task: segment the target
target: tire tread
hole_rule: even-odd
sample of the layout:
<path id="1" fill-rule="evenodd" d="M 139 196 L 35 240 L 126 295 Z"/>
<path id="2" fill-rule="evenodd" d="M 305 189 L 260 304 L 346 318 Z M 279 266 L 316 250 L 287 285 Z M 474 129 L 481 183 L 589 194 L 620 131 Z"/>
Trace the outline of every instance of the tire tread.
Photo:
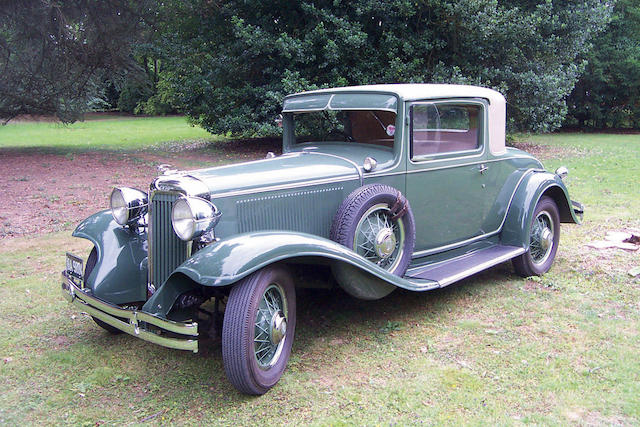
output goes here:
<path id="1" fill-rule="evenodd" d="M 250 300 L 258 275 L 251 275 L 232 288 L 225 311 L 223 326 L 223 337 L 222 346 L 224 365 L 225 370 L 229 380 L 239 391 L 248 394 L 261 394 L 257 387 L 250 378 L 248 367 L 244 366 L 245 359 L 244 355 L 248 353 L 246 333 L 244 335 L 244 326 L 248 320 L 250 314 L 249 306 L 241 303 Z"/>
<path id="2" fill-rule="evenodd" d="M 228 379 L 240 392 L 251 395 L 261 395 L 265 393 L 278 382 L 286 367 L 295 333 L 295 288 L 289 269 L 282 265 L 271 265 L 251 274 L 240 281 L 231 289 L 225 311 L 222 332 L 222 352 L 224 369 Z M 255 318 L 256 312 L 263 290 L 269 283 L 277 283 L 283 290 L 288 303 L 287 328 L 287 337 L 289 341 L 285 343 L 278 360 L 274 365 L 263 371 L 258 366 L 252 350 Z"/>

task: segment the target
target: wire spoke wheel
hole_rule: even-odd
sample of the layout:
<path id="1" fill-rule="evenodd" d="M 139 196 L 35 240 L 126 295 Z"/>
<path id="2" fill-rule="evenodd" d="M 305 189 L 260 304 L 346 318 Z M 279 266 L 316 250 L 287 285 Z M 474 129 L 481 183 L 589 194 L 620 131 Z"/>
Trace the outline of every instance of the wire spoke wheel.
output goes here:
<path id="1" fill-rule="evenodd" d="M 261 369 L 265 369 L 272 366 L 277 362 L 285 343 L 287 322 L 286 319 L 287 314 L 286 299 L 282 290 L 277 284 L 270 284 L 262 296 L 256 313 L 254 335 L 254 354 L 257 362 Z"/>
<path id="2" fill-rule="evenodd" d="M 535 264 L 543 264 L 548 258 L 552 250 L 554 238 L 554 224 L 548 211 L 540 211 L 532 223 L 530 235 L 530 252 L 532 260 Z"/>
<path id="3" fill-rule="evenodd" d="M 291 273 L 285 266 L 271 265 L 255 272 L 241 280 L 231 289 L 225 310 L 222 334 L 222 352 L 225 371 L 230 382 L 240 391 L 248 394 L 257 395 L 263 394 L 276 384 L 283 374 L 290 354 L 295 332 L 296 314 L 295 288 Z"/>
<path id="4" fill-rule="evenodd" d="M 547 196 L 543 196 L 537 203 L 529 225 L 528 233 L 529 239 L 529 246 L 527 252 L 513 259 L 512 262 L 515 269 L 518 274 L 524 277 L 544 274 L 550 269 L 555 257 L 559 243 L 560 231 L 560 222 L 559 211 L 557 206 L 553 199 Z"/>
<path id="5" fill-rule="evenodd" d="M 356 252 L 370 261 L 389 271 L 395 270 L 404 252 L 405 232 L 402 218 L 393 220 L 389 207 L 386 203 L 381 203 L 373 206 L 366 211 L 362 216 L 356 227 L 354 238 L 353 247 Z"/>

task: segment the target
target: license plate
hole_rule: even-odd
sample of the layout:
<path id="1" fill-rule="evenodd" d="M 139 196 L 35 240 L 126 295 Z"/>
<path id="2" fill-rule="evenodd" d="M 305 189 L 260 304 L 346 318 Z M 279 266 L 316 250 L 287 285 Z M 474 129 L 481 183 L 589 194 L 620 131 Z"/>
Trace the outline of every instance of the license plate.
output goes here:
<path id="1" fill-rule="evenodd" d="M 83 278 L 83 260 L 79 257 L 67 252 L 66 255 L 66 272 L 71 278 L 76 279 L 81 283 Z"/>

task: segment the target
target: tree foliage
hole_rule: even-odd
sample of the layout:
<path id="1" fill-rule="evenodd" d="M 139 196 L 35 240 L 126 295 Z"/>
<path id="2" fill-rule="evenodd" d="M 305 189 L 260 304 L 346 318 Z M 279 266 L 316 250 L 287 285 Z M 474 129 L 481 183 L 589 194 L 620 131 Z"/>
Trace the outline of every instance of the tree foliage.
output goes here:
<path id="1" fill-rule="evenodd" d="M 612 21 L 606 32 L 595 39 L 593 48 L 586 57 L 588 64 L 585 71 L 568 100 L 569 112 L 566 122 L 567 126 L 577 126 L 581 128 L 640 128 L 640 4 L 635 0 L 619 0 L 615 7 Z"/>
<path id="2" fill-rule="evenodd" d="M 158 83 L 159 94 L 166 102 L 179 106 L 198 123 L 211 132 L 260 135 L 277 132 L 272 120 L 279 111 L 281 99 L 288 93 L 315 88 L 375 83 L 416 82 L 470 83 L 496 88 L 507 96 L 511 129 L 549 131 L 560 125 L 566 113 L 565 101 L 584 66 L 578 59 L 587 52 L 589 39 L 607 24 L 611 10 L 607 0 L 564 1 L 490 0 L 351 0 L 285 1 L 231 0 L 227 1 L 187 0 L 163 2 L 160 44 L 165 68 Z"/>
<path id="3" fill-rule="evenodd" d="M 107 2 L 95 0 L 2 0 L 0 5 L 0 117 L 6 120 L 21 114 L 53 114 L 65 122 L 73 121 L 92 103 L 101 102 L 103 82 L 112 74 L 136 67 L 132 60 L 131 49 L 138 39 L 143 17 L 149 10 L 148 2 L 131 0 L 111 0 Z"/>

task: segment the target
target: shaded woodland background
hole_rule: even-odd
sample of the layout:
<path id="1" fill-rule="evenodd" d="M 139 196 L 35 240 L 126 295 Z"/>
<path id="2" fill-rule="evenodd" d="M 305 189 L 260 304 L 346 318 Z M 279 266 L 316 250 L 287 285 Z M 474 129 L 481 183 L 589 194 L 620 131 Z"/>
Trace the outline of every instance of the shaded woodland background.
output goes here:
<path id="1" fill-rule="evenodd" d="M 23 114 L 56 115 L 62 122 L 73 122 L 89 111 L 108 110 L 151 115 L 182 113 L 211 133 L 235 136 L 269 136 L 279 132 L 272 119 L 279 113 L 281 99 L 289 93 L 316 88 L 375 83 L 434 82 L 475 84 L 495 88 L 507 96 L 510 131 L 548 132 L 563 127 L 589 129 L 639 129 L 640 108 L 640 5 L 634 0 L 539 1 L 527 0 L 397 0 L 241 1 L 207 0 L 163 1 L 33 0 L 0 2 L 0 115 L 5 121 Z"/>

